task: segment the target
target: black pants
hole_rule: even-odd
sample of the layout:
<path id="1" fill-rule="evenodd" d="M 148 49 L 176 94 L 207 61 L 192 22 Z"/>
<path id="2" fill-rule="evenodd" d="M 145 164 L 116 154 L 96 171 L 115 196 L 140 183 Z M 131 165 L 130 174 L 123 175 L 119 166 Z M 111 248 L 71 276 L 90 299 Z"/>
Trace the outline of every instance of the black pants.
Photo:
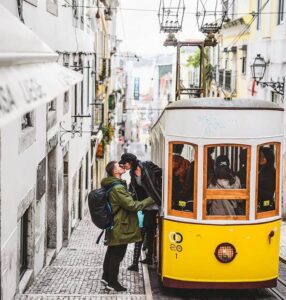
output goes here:
<path id="1" fill-rule="evenodd" d="M 154 238 L 156 231 L 156 219 L 158 211 L 156 210 L 145 210 L 143 211 L 144 215 L 144 219 L 143 226 L 145 231 L 146 239 L 146 245 L 148 252 L 147 250 L 146 258 L 151 259 L 153 258 L 154 244 Z"/>
<path id="2" fill-rule="evenodd" d="M 105 279 L 108 283 L 113 284 L 118 282 L 119 266 L 125 255 L 127 248 L 127 243 L 126 245 L 110 246 L 108 246 L 105 256 L 104 262 L 103 265 L 103 279 Z"/>
<path id="3" fill-rule="evenodd" d="M 141 234 L 141 238 L 143 239 L 139 242 L 136 242 L 134 246 L 133 261 L 132 265 L 138 265 L 141 252 L 141 248 L 143 243 L 144 237 L 144 232 L 145 234 L 144 228 L 140 228 Z"/>

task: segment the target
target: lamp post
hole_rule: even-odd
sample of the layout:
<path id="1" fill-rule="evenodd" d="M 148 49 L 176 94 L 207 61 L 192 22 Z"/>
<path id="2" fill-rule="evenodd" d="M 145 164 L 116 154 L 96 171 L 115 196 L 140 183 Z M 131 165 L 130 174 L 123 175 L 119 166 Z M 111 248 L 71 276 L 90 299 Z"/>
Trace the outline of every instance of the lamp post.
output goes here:
<path id="1" fill-rule="evenodd" d="M 257 54 L 251 66 L 252 78 L 256 81 L 257 85 L 260 84 L 263 88 L 267 86 L 271 87 L 275 92 L 283 96 L 284 96 L 285 77 L 282 78 L 282 81 L 273 81 L 271 77 L 271 81 L 267 82 L 268 81 L 261 82 L 264 77 L 267 65 L 268 64 L 260 54 Z"/>

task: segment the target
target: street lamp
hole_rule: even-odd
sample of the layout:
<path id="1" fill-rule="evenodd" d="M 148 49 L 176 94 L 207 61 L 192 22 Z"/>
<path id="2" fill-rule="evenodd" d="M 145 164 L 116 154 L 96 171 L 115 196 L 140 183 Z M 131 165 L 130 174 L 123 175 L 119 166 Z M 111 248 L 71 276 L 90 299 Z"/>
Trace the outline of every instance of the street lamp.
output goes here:
<path id="1" fill-rule="evenodd" d="M 258 84 L 263 78 L 266 70 L 266 66 L 267 64 L 264 59 L 260 54 L 257 54 L 257 55 L 254 60 L 252 65 L 249 67 L 251 67 L 252 77 Z"/>
<path id="2" fill-rule="evenodd" d="M 227 13 L 227 10 L 225 5 L 225 1 L 219 0 L 213 0 L 209 1 L 205 0 L 197 0 L 197 6 L 196 17 L 199 30 L 203 33 L 207 35 L 217 33 L 222 27 L 224 21 L 225 21 Z"/>
<path id="3" fill-rule="evenodd" d="M 176 33 L 181 30 L 182 30 L 182 25 L 184 16 L 185 8 L 184 0 L 174 0 L 173 2 L 168 0 L 160 0 L 159 10 L 158 14 L 160 26 L 160 31 L 167 33 Z"/>
<path id="4" fill-rule="evenodd" d="M 267 86 L 271 87 L 275 92 L 281 95 L 284 95 L 284 91 L 285 77 L 283 77 L 282 81 L 277 80 L 279 81 L 274 82 L 271 77 L 271 82 L 263 82 L 261 81 L 264 77 L 267 65 L 267 63 L 264 59 L 260 54 L 257 54 L 257 55 L 254 60 L 252 65 L 249 67 L 251 67 L 252 77 L 258 85 L 259 83 L 263 88 Z"/>

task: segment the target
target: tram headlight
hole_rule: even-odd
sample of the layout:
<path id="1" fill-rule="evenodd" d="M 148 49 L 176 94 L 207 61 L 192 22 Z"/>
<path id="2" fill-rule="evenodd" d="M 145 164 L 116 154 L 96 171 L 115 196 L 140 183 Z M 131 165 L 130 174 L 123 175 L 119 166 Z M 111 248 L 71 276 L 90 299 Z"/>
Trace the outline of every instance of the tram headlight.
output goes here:
<path id="1" fill-rule="evenodd" d="M 235 247 L 232 244 L 228 243 L 221 243 L 223 244 L 219 244 L 216 249 L 214 254 L 218 261 L 222 262 L 223 263 L 228 263 L 232 261 L 234 259 L 237 254 Z"/>

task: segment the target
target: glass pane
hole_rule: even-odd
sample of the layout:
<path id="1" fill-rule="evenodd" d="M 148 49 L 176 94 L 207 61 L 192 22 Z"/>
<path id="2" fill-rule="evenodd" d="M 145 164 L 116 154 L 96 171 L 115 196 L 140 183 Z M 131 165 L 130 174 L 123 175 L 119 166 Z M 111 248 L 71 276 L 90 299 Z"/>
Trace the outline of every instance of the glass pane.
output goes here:
<path id="1" fill-rule="evenodd" d="M 223 216 L 227 215 L 234 216 L 240 216 L 238 215 L 245 216 L 246 214 L 246 201 L 244 200 L 208 200 L 207 203 L 207 215 L 210 216 Z"/>
<path id="2" fill-rule="evenodd" d="M 186 211 L 193 212 L 194 188 L 194 171 L 195 163 L 194 159 L 195 155 L 195 149 L 193 145 L 183 144 L 173 144 L 172 155 L 172 209 L 182 211 Z"/>
<path id="3" fill-rule="evenodd" d="M 207 189 L 246 189 L 246 180 L 247 176 L 246 172 L 247 168 L 247 148 L 242 147 L 238 146 L 233 146 L 229 145 L 225 146 L 221 146 L 213 147 L 207 147 Z"/>
<path id="4" fill-rule="evenodd" d="M 180 49 L 180 58 L 181 62 L 180 67 L 180 81 L 181 89 L 198 88 L 200 88 L 200 57 L 201 55 L 200 48 L 196 46 L 182 46 Z"/>
<path id="5" fill-rule="evenodd" d="M 276 155 L 277 157 L 277 145 L 273 144 L 264 145 L 259 147 L 258 176 L 258 212 L 261 212 L 275 210 L 276 204 L 275 206 L 276 199 L 275 195 L 276 189 L 276 178 L 277 160 Z"/>

